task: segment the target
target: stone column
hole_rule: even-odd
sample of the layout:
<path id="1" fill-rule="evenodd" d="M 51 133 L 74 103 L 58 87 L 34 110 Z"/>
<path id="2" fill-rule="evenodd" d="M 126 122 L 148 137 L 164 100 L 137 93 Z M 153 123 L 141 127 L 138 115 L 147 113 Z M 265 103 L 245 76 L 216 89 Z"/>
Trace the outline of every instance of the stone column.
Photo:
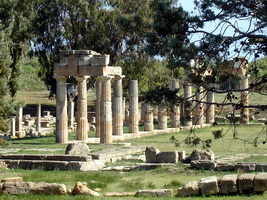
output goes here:
<path id="1" fill-rule="evenodd" d="M 97 76 L 95 85 L 96 91 L 96 100 L 95 104 L 96 114 L 96 137 L 100 138 L 100 130 L 101 108 L 101 81 L 99 77 L 98 78 Z"/>
<path id="2" fill-rule="evenodd" d="M 18 132 L 22 132 L 22 124 L 23 112 L 23 108 L 22 107 L 18 107 L 16 111 L 16 131 Z"/>
<path id="3" fill-rule="evenodd" d="M 180 126 L 180 106 L 175 106 L 177 105 L 173 106 L 172 111 L 171 117 L 172 121 L 172 128 L 179 128 Z M 173 80 L 171 82 L 171 88 L 172 90 L 180 88 L 179 87 L 179 83 L 177 79 Z"/>
<path id="4" fill-rule="evenodd" d="M 74 129 L 74 103 L 75 102 L 71 101 L 69 102 L 68 103 L 68 128 L 72 130 Z"/>
<path id="5" fill-rule="evenodd" d="M 112 142 L 112 116 L 111 97 L 111 79 L 114 77 L 108 76 L 100 76 L 102 77 L 98 77 L 101 81 L 101 111 L 100 130 L 100 143 L 109 144 L 113 143 Z"/>
<path id="6" fill-rule="evenodd" d="M 67 125 L 68 121 L 67 114 L 67 96 L 66 79 L 68 79 L 64 76 L 58 76 L 54 78 L 57 80 L 56 101 L 56 142 L 59 143 L 67 143 L 68 141 L 68 130 Z"/>
<path id="7" fill-rule="evenodd" d="M 145 103 L 144 106 L 144 131 L 153 131 L 154 127 L 153 120 L 153 112 L 151 106 L 147 103 Z"/>
<path id="8" fill-rule="evenodd" d="M 167 112 L 165 107 L 161 104 L 158 107 L 158 128 L 161 130 L 166 130 L 167 128 Z"/>
<path id="9" fill-rule="evenodd" d="M 207 98 L 206 111 L 206 123 L 209 124 L 213 123 L 214 122 L 215 114 L 214 105 L 209 103 L 214 103 L 214 92 L 210 91 L 207 91 L 207 96 L 206 94 Z M 207 87 L 210 89 L 212 89 L 213 85 L 214 84 L 211 84 Z"/>
<path id="10" fill-rule="evenodd" d="M 15 126 L 16 122 L 16 117 L 11 117 L 10 120 L 10 136 L 11 138 L 16 136 L 16 124 Z"/>
<path id="11" fill-rule="evenodd" d="M 78 118 L 77 123 L 77 140 L 87 140 L 88 138 L 88 128 L 87 109 L 87 85 L 86 83 L 87 77 L 83 76 L 79 77 L 76 77 L 77 82 L 78 86 L 78 90 L 77 109 L 77 114 Z"/>
<path id="12" fill-rule="evenodd" d="M 125 119 L 125 113 L 126 103 L 126 99 L 127 98 L 123 97 L 122 104 L 122 110 L 123 118 L 122 116 L 124 122 Z"/>
<path id="13" fill-rule="evenodd" d="M 240 113 L 240 123 L 243 124 L 248 124 L 249 122 L 249 108 L 245 108 L 241 106 Z M 249 92 L 247 91 L 242 91 L 241 94 L 241 98 L 240 103 L 244 105 L 244 106 L 248 106 L 249 104 Z M 240 89 L 243 90 L 243 89 L 247 89 L 249 86 L 248 80 L 248 76 L 244 75 L 240 75 L 241 79 Z"/>
<path id="14" fill-rule="evenodd" d="M 123 133 L 123 111 L 124 113 L 123 106 L 122 87 L 122 78 L 125 76 L 122 76 L 116 75 L 114 79 L 113 98 L 112 110 L 113 124 L 113 135 L 122 135 Z"/>
<path id="15" fill-rule="evenodd" d="M 190 98 L 192 95 L 192 87 L 189 82 L 187 76 L 184 76 L 184 96 L 185 100 L 184 105 L 184 117 L 183 115 L 184 125 L 187 126 L 192 126 L 192 105 L 191 98 Z"/>
<path id="16" fill-rule="evenodd" d="M 139 131 L 139 115 L 138 110 L 139 112 L 138 103 L 138 81 L 136 80 L 131 80 L 130 83 L 130 92 L 129 109 L 129 133 L 138 133 Z"/>
<path id="17" fill-rule="evenodd" d="M 37 133 L 41 133 L 41 106 L 39 103 L 37 106 L 36 123 L 35 121 L 36 127 L 36 129 Z"/>
<path id="18" fill-rule="evenodd" d="M 203 88 L 201 85 L 198 89 L 196 96 L 196 100 L 195 115 L 195 124 L 198 125 L 203 125 L 203 120 L 204 116 L 203 116 L 204 114 L 203 103 L 201 103 L 199 102 L 203 100 Z"/>

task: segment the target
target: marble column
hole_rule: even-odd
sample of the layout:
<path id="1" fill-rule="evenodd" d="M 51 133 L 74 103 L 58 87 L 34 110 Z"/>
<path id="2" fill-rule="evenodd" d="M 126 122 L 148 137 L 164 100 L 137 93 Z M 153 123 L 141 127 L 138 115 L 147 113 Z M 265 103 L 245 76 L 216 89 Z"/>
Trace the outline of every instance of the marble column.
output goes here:
<path id="1" fill-rule="evenodd" d="M 113 97 L 112 111 L 113 123 L 113 135 L 122 135 L 123 133 L 123 112 L 124 114 L 123 106 L 122 87 L 122 78 L 124 78 L 124 76 L 116 75 L 114 78 Z"/>
<path id="2" fill-rule="evenodd" d="M 215 118 L 215 112 L 214 105 L 210 103 L 214 103 L 214 92 L 210 91 L 207 91 L 207 95 L 206 96 L 207 100 L 206 109 L 206 123 L 209 124 L 213 123 Z M 213 87 L 213 84 L 211 84 L 207 87 L 210 89 L 214 88 Z"/>
<path id="3" fill-rule="evenodd" d="M 41 106 L 39 103 L 37 106 L 36 123 L 35 121 L 36 127 L 36 129 L 37 133 L 41 133 Z"/>
<path id="4" fill-rule="evenodd" d="M 113 142 L 112 139 L 112 116 L 111 97 L 111 79 L 114 77 L 108 76 L 99 76 L 101 77 L 97 77 L 101 80 L 101 111 L 100 130 L 100 143 L 106 144 L 110 144 Z"/>
<path id="5" fill-rule="evenodd" d="M 101 108 L 101 81 L 99 77 L 98 78 L 97 76 L 95 85 L 96 93 L 96 100 L 95 104 L 96 114 L 96 137 L 100 138 L 100 130 Z"/>
<path id="6" fill-rule="evenodd" d="M 161 104 L 158 107 L 158 129 L 162 130 L 166 130 L 167 128 L 167 112 L 165 107 Z"/>
<path id="7" fill-rule="evenodd" d="M 67 107 L 67 94 L 66 81 L 67 77 L 63 76 L 58 76 L 54 78 L 57 80 L 56 93 L 56 142 L 59 143 L 67 143 L 68 141 L 68 129 L 67 124 L 68 126 Z"/>
<path id="8" fill-rule="evenodd" d="M 179 128 L 180 126 L 180 106 L 174 105 L 172 109 L 171 117 L 172 121 L 172 128 Z M 179 82 L 176 78 L 175 80 L 172 80 L 171 83 L 171 89 L 174 90 L 179 88 L 180 87 Z"/>
<path id="9" fill-rule="evenodd" d="M 191 99 L 192 93 L 192 87 L 189 82 L 187 76 L 184 76 L 184 96 L 185 100 L 184 105 L 184 117 L 183 115 L 184 125 L 187 126 L 192 126 L 192 103 Z"/>
<path id="10" fill-rule="evenodd" d="M 129 133 L 138 133 L 139 131 L 139 116 L 138 99 L 138 81 L 136 80 L 131 80 L 130 83 L 130 92 L 129 109 Z"/>
<path id="11" fill-rule="evenodd" d="M 151 105 L 150 105 L 147 103 L 145 103 L 144 106 L 144 131 L 153 131 L 154 127 L 153 120 L 153 113 Z"/>
<path id="12" fill-rule="evenodd" d="M 194 111 L 195 115 L 195 125 L 203 125 L 203 120 L 204 116 L 203 116 L 204 114 L 203 103 L 199 103 L 202 101 L 203 101 L 203 88 L 201 85 L 198 89 L 196 96 L 196 100 L 195 113 Z"/>
<path id="13" fill-rule="evenodd" d="M 10 120 L 10 136 L 11 138 L 16 136 L 16 117 L 11 117 Z"/>
<path id="14" fill-rule="evenodd" d="M 77 140 L 83 140 L 83 141 L 88 139 L 88 128 L 87 109 L 87 82 L 86 84 L 87 77 L 83 76 L 79 77 L 75 77 L 77 81 L 78 89 L 77 109 L 77 117 L 78 115 L 77 122 Z"/>
<path id="15" fill-rule="evenodd" d="M 248 124 L 249 122 L 249 108 L 246 108 L 241 106 L 240 113 L 240 123 L 243 124 Z M 249 92 L 247 91 L 242 91 L 241 94 L 241 98 L 240 103 L 245 106 L 248 106 L 249 104 Z M 248 76 L 244 75 L 240 75 L 241 79 L 240 89 L 243 90 L 248 88 L 249 86 L 248 80 Z"/>
<path id="16" fill-rule="evenodd" d="M 16 113 L 16 131 L 18 132 L 22 132 L 22 123 L 23 113 L 23 109 L 21 106 L 17 108 Z"/>
<path id="17" fill-rule="evenodd" d="M 74 129 L 74 103 L 75 102 L 71 101 L 69 102 L 68 103 L 68 128 L 72 130 Z"/>

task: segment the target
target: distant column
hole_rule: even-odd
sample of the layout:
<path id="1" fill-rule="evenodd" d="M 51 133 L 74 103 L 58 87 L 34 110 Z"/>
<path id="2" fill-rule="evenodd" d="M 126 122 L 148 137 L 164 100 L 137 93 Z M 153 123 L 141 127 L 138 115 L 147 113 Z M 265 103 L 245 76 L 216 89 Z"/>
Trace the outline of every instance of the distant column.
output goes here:
<path id="1" fill-rule="evenodd" d="M 209 90 L 210 88 L 210 91 L 207 91 L 207 97 L 206 112 L 206 123 L 209 124 L 213 123 L 214 121 L 215 114 L 214 105 L 211 103 L 214 103 L 214 92 L 212 92 L 213 84 L 210 84 L 208 87 Z"/>
<path id="2" fill-rule="evenodd" d="M 203 103 L 199 103 L 202 101 L 203 101 L 203 93 L 202 95 L 203 91 L 203 87 L 200 86 L 198 89 L 196 96 L 196 100 L 195 115 L 195 124 L 198 125 L 203 125 L 203 120 L 204 116 L 203 116 L 204 114 Z"/>
<path id="3" fill-rule="evenodd" d="M 192 105 L 191 98 L 190 98 L 192 95 L 192 88 L 188 80 L 188 77 L 186 76 L 184 76 L 184 96 L 185 100 L 184 107 L 184 117 L 183 115 L 184 121 L 184 125 L 187 126 L 192 126 Z"/>
<path id="4" fill-rule="evenodd" d="M 123 133 L 123 112 L 124 114 L 123 106 L 122 87 L 122 78 L 125 76 L 122 76 L 116 75 L 114 79 L 113 98 L 112 112 L 113 120 L 113 135 L 122 135 Z"/>
<path id="5" fill-rule="evenodd" d="M 245 108 L 241 106 L 240 113 L 240 123 L 243 124 L 248 124 L 249 122 L 249 108 Z M 244 105 L 244 106 L 248 106 L 249 104 L 249 92 L 247 91 L 242 91 L 241 94 L 241 99 L 240 103 Z M 240 75 L 241 79 L 241 87 L 239 87 L 243 90 L 248 88 L 249 86 L 248 80 L 248 76 L 244 75 Z"/>
<path id="6" fill-rule="evenodd" d="M 101 81 L 99 77 L 98 78 L 97 76 L 95 85 L 96 91 L 96 101 L 95 105 L 96 113 L 96 137 L 100 138 L 100 129 L 101 113 Z"/>
<path id="7" fill-rule="evenodd" d="M 16 115 L 16 131 L 18 132 L 22 132 L 22 121 L 23 113 L 23 109 L 21 106 L 17 108 Z"/>
<path id="8" fill-rule="evenodd" d="M 180 106 L 175 106 L 177 105 L 173 106 L 171 115 L 172 123 L 172 128 L 179 128 L 180 126 Z M 180 87 L 179 82 L 176 78 L 175 80 L 172 80 L 171 83 L 171 89 L 174 90 L 179 88 Z"/>
<path id="9" fill-rule="evenodd" d="M 152 131 L 154 129 L 153 118 L 153 112 L 151 106 L 147 103 L 145 103 L 144 106 L 144 131 Z"/>
<path id="10" fill-rule="evenodd" d="M 130 83 L 130 92 L 129 109 L 129 133 L 138 133 L 139 131 L 139 121 L 138 104 L 138 81 L 136 80 L 131 80 Z"/>
<path id="11" fill-rule="evenodd" d="M 11 125 L 10 132 L 10 136 L 11 138 L 16 136 L 16 124 L 15 126 L 16 122 L 16 118 L 15 117 L 11 117 L 10 120 L 10 124 L 11 122 L 10 127 Z"/>
<path id="12" fill-rule="evenodd" d="M 87 140 L 88 138 L 88 128 L 87 109 L 87 85 L 86 83 L 87 77 L 83 76 L 79 77 L 76 77 L 77 82 L 78 86 L 78 91 L 77 110 L 77 114 L 78 118 L 77 123 L 77 140 Z"/>
<path id="13" fill-rule="evenodd" d="M 158 107 L 158 128 L 161 130 L 166 130 L 167 128 L 167 112 L 165 107 L 161 104 Z"/>
<path id="14" fill-rule="evenodd" d="M 68 128 L 72 130 L 74 129 L 74 103 L 75 102 L 71 101 L 68 103 Z"/>
<path id="15" fill-rule="evenodd" d="M 110 76 L 100 76 L 102 77 L 98 77 L 101 81 L 101 112 L 100 131 L 100 143 L 109 144 L 113 143 L 112 138 L 112 116 L 111 97 L 111 81 L 112 77 Z"/>
<path id="16" fill-rule="evenodd" d="M 41 106 L 39 103 L 37 106 L 36 123 L 35 121 L 36 125 L 36 129 L 37 133 L 41 133 Z"/>
<path id="17" fill-rule="evenodd" d="M 56 76 L 55 79 L 57 80 L 56 101 L 56 142 L 59 143 L 67 143 L 68 141 L 68 130 L 67 126 L 68 122 L 67 113 L 67 96 L 66 79 L 68 79 L 64 76 Z"/>

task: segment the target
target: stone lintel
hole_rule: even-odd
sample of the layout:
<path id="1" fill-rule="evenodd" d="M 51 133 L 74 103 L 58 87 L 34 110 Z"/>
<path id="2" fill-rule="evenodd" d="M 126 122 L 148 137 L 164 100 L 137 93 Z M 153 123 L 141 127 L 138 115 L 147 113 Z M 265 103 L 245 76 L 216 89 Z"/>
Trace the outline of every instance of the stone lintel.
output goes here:
<path id="1" fill-rule="evenodd" d="M 108 74 L 108 66 L 79 66 L 79 71 L 77 76 L 107 76 Z"/>
<path id="2" fill-rule="evenodd" d="M 117 66 L 109 66 L 108 69 L 108 76 L 115 76 L 116 75 L 121 76 L 122 74 L 122 68 Z M 121 77 L 124 78 L 124 77 L 125 76 Z"/>

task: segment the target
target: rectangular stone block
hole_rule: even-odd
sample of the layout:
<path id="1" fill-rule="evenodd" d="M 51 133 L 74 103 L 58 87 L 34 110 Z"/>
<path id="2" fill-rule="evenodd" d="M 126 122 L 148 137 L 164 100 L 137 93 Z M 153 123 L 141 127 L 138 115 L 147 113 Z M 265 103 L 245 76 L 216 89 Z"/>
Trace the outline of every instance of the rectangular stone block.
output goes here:
<path id="1" fill-rule="evenodd" d="M 185 186 L 178 188 L 178 196 L 184 196 L 182 197 L 191 196 L 196 196 L 200 195 L 200 191 L 199 186 L 197 181 L 194 181 L 187 183 Z"/>
<path id="2" fill-rule="evenodd" d="M 2 190 L 3 188 L 3 193 L 8 194 L 30 194 L 31 192 L 32 187 L 33 189 L 33 183 L 31 182 L 5 182 L 4 184 L 3 182 Z"/>
<path id="3" fill-rule="evenodd" d="M 178 159 L 179 161 L 183 161 L 187 158 L 186 157 L 185 151 L 178 151 Z"/>
<path id="4" fill-rule="evenodd" d="M 261 172 L 263 173 L 259 173 L 255 175 L 254 180 L 254 192 L 265 192 L 267 189 L 267 173 Z"/>
<path id="5" fill-rule="evenodd" d="M 255 171 L 256 167 L 256 163 L 237 163 L 235 166 L 235 171 L 242 172 L 251 172 Z"/>
<path id="6" fill-rule="evenodd" d="M 94 55 L 91 60 L 91 65 L 94 66 L 106 66 L 108 65 L 110 60 L 110 56 L 108 55 Z"/>
<path id="7" fill-rule="evenodd" d="M 254 189 L 254 180 L 255 174 L 243 174 L 239 176 L 237 182 L 238 184 L 238 188 L 239 192 L 244 193 L 248 193 L 253 191 Z"/>
<path id="8" fill-rule="evenodd" d="M 173 190 L 171 189 L 157 189 L 153 190 L 140 190 L 135 194 L 138 196 L 143 196 L 158 197 L 172 197 L 173 195 Z"/>
<path id="9" fill-rule="evenodd" d="M 267 172 L 267 163 L 262 163 L 260 164 L 256 164 L 256 168 L 255 171 L 260 172 Z"/>
<path id="10" fill-rule="evenodd" d="M 219 171 L 235 171 L 235 164 L 233 163 L 217 163 L 216 170 Z"/>
<path id="11" fill-rule="evenodd" d="M 219 192 L 218 182 L 217 181 L 217 177 L 213 176 L 209 177 L 200 179 L 200 188 L 202 196 L 207 196 L 215 194 L 218 194 Z"/>
<path id="12" fill-rule="evenodd" d="M 114 67 L 109 66 L 108 69 L 108 76 L 122 75 L 122 68 L 121 67 L 117 67 L 113 66 Z"/>
<path id="13" fill-rule="evenodd" d="M 190 166 L 193 168 L 207 170 L 215 170 L 216 166 L 216 162 L 215 162 L 211 160 L 195 160 L 190 162 Z"/>
<path id="14" fill-rule="evenodd" d="M 236 174 L 232 174 L 230 175 L 226 175 L 222 177 L 219 183 L 220 183 L 220 185 L 221 193 L 226 194 L 237 193 L 238 189 L 237 188 L 237 181 L 238 175 Z"/>
<path id="15" fill-rule="evenodd" d="M 169 152 L 159 152 L 157 155 L 157 162 L 162 163 L 177 163 L 178 161 L 178 152 L 176 151 L 171 151 Z"/>
<path id="16" fill-rule="evenodd" d="M 108 76 L 108 67 L 106 66 L 87 66 L 83 65 L 85 66 L 79 66 L 79 76 Z"/>

